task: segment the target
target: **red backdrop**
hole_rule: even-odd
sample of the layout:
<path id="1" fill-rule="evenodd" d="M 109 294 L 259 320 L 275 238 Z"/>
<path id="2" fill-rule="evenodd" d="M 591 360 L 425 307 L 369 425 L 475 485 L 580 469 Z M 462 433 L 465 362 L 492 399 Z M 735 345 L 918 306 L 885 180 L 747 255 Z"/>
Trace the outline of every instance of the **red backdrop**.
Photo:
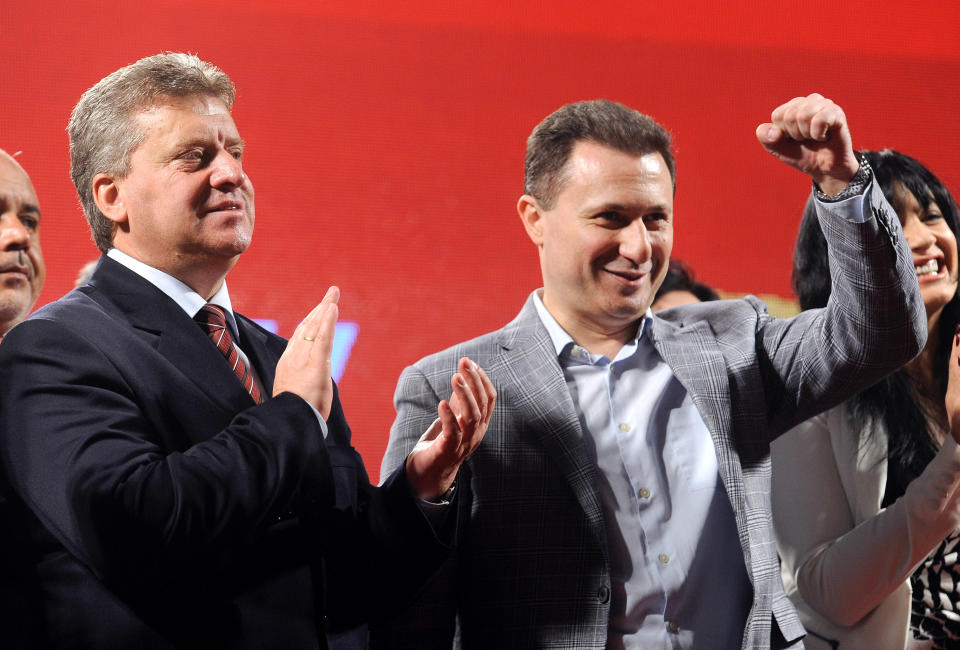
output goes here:
<path id="1" fill-rule="evenodd" d="M 693 264 L 701 279 L 726 291 L 789 295 L 790 253 L 808 186 L 800 175 L 770 159 L 755 142 L 754 129 L 779 102 L 816 89 L 846 108 L 857 147 L 894 147 L 926 162 L 955 192 L 960 190 L 960 122 L 960 4 L 933 0 L 862 5 L 809 0 L 785 3 L 693 1 L 687 2 L 572 2 L 403 2 L 352 1 L 347 7 L 305 0 L 276 3 L 259 0 L 154 0 L 149 3 L 56 2 L 5 0 L 0 5 L 0 147 L 15 152 L 33 178 L 44 214 L 42 237 L 49 274 L 41 305 L 67 292 L 81 264 L 96 256 L 69 179 L 65 126 L 72 106 L 87 87 L 124 64 L 163 50 L 195 52 L 225 69 L 239 86 L 235 118 L 248 145 L 245 165 L 257 188 L 257 227 L 253 245 L 229 278 L 234 304 L 249 316 L 276 319 L 286 335 L 333 282 L 343 289 L 342 319 L 358 323 L 359 334 L 340 386 L 359 450 L 376 476 L 392 418 L 391 393 L 404 364 L 463 339 L 497 327 L 511 318 L 540 279 L 534 250 L 525 238 L 514 208 L 521 187 L 524 138 L 539 120 L 562 103 L 603 95 L 656 116 L 674 135 L 679 168 L 674 255 Z"/>

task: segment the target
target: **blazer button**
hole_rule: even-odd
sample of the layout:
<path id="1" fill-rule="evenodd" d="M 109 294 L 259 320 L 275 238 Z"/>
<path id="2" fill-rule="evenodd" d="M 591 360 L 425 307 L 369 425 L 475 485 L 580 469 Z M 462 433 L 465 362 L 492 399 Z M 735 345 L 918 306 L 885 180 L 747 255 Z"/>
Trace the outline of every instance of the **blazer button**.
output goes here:
<path id="1" fill-rule="evenodd" d="M 610 588 L 606 585 L 602 585 L 598 590 L 597 596 L 600 603 L 605 604 L 609 601 L 610 595 Z"/>

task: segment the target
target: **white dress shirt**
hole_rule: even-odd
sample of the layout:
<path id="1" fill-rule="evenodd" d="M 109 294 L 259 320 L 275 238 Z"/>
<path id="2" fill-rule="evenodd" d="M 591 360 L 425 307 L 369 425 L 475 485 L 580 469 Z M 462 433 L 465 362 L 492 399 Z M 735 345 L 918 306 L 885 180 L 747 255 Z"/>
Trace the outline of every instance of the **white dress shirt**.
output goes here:
<path id="1" fill-rule="evenodd" d="M 262 395 L 269 396 L 249 359 L 239 344 L 239 334 L 225 278 L 220 288 L 208 301 L 180 280 L 160 270 L 150 266 L 115 248 L 108 250 L 107 256 L 148 281 L 178 304 L 192 320 L 207 302 L 219 306 L 224 310 L 226 322 L 238 352 L 257 385 Z M 327 436 L 327 426 L 319 411 L 307 401 L 320 423 L 324 438 Z"/>
<path id="2" fill-rule="evenodd" d="M 554 345 L 586 439 L 599 471 L 599 492 L 604 511 L 611 568 L 612 594 L 607 648 L 739 648 L 753 595 L 731 506 L 721 480 L 711 436 L 689 395 L 645 334 L 650 325 L 650 311 L 640 322 L 636 337 L 623 346 L 613 361 L 603 355 L 593 355 L 575 343 L 548 312 L 538 294 L 534 295 L 536 309 Z"/>

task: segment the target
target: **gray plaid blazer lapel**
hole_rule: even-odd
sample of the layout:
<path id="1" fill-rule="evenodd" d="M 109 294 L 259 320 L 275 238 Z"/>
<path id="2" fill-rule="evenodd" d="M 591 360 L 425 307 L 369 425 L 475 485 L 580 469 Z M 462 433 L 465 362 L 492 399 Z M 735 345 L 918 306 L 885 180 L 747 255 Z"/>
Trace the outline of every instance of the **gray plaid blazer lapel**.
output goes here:
<path id="1" fill-rule="evenodd" d="M 505 379 L 501 390 L 517 396 L 511 402 L 517 410 L 516 421 L 525 424 L 523 435 L 534 435 L 543 451 L 557 464 L 561 474 L 565 477 L 582 508 L 606 556 L 606 537 L 602 508 L 597 490 L 597 469 L 586 447 L 580 422 L 549 335 L 539 319 L 531 297 L 516 319 L 501 330 L 500 341 L 504 357 Z"/>
<path id="2" fill-rule="evenodd" d="M 744 503 L 744 482 L 741 463 L 732 434 L 731 399 L 727 365 L 707 321 L 681 322 L 676 324 L 654 317 L 650 337 L 658 352 L 690 395 L 712 437 L 717 456 L 719 472 L 734 512 L 743 548 L 749 548 L 747 535 L 748 531 Z"/>

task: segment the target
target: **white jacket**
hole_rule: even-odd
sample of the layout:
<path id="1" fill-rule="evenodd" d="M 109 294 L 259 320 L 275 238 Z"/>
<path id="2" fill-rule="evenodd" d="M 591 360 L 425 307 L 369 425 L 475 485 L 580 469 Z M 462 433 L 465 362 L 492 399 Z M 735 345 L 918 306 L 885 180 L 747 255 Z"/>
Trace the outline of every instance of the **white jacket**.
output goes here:
<path id="1" fill-rule="evenodd" d="M 922 474 L 909 485 L 906 494 L 884 511 L 880 507 L 886 483 L 887 434 L 881 423 L 870 436 L 870 427 L 854 428 L 845 403 L 795 427 L 772 444 L 773 475 L 772 480 L 773 517 L 786 591 L 798 609 L 808 635 L 804 641 L 806 648 L 853 648 L 902 649 L 908 644 L 911 591 L 909 577 L 918 566 L 960 522 L 960 449 L 950 437 Z"/>

